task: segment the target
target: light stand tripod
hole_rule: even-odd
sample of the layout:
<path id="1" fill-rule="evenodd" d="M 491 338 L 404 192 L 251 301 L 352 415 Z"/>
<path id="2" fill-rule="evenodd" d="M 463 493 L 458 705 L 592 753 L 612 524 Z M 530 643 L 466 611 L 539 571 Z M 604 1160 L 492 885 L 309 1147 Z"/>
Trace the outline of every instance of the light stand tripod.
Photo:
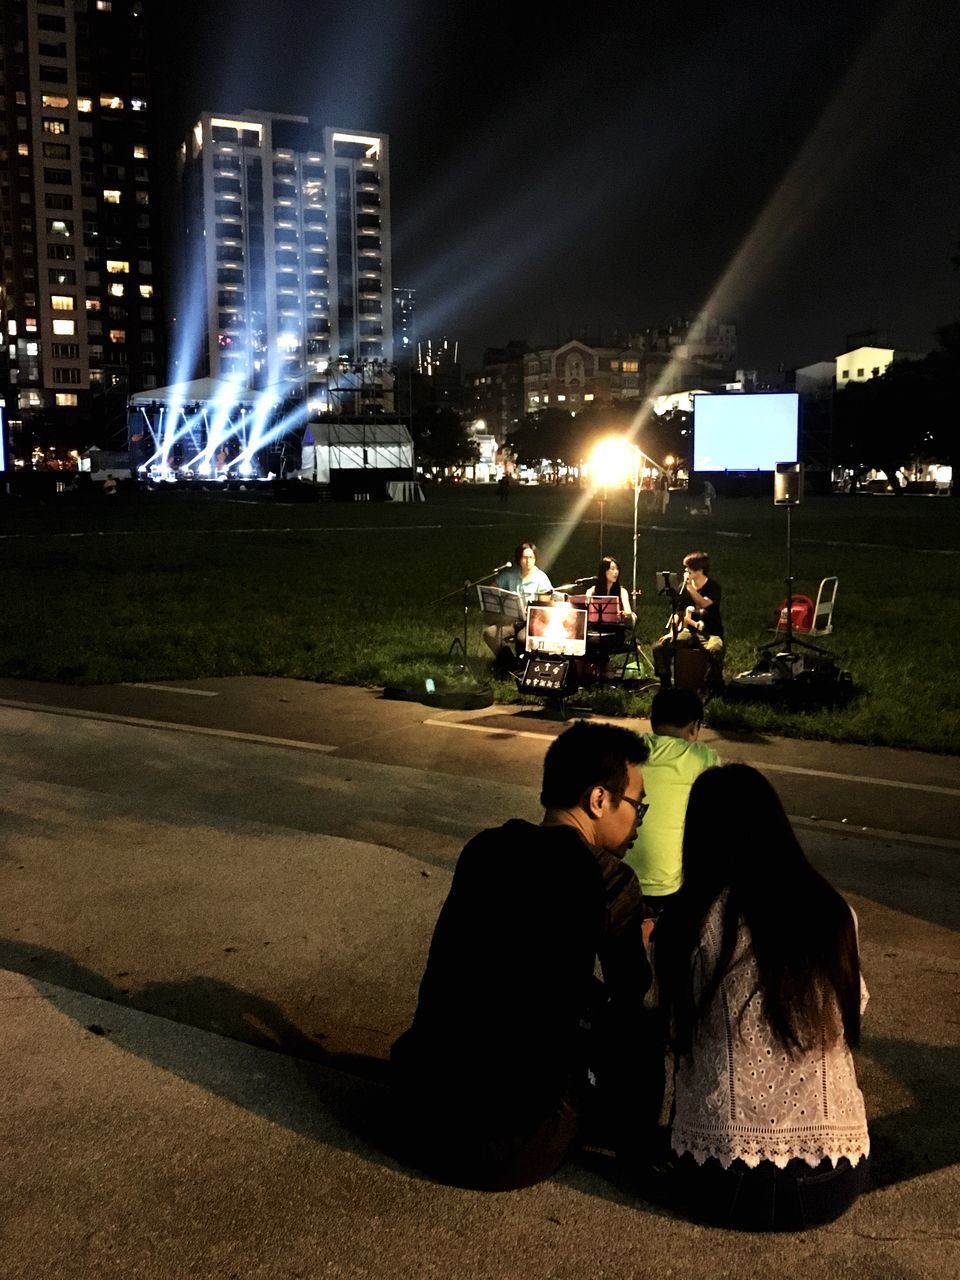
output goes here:
<path id="1" fill-rule="evenodd" d="M 797 667 L 802 664 L 802 655 L 793 653 L 795 646 L 828 658 L 832 656 L 827 651 L 812 643 L 795 639 L 793 625 L 793 591 L 794 577 L 792 571 L 792 508 L 800 503 L 802 495 L 802 463 L 778 463 L 775 472 L 775 505 L 786 506 L 786 609 L 784 640 L 776 639 L 761 647 L 759 651 L 770 657 L 772 650 L 777 661 L 789 675 L 795 674 Z"/>

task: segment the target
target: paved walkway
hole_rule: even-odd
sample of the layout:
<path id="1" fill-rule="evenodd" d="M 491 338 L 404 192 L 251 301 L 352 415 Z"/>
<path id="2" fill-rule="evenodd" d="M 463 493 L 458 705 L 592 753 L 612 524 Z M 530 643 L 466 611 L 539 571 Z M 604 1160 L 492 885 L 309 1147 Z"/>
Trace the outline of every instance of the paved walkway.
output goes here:
<path id="1" fill-rule="evenodd" d="M 803 1237 L 766 1238 L 707 1231 L 667 1217 L 578 1165 L 530 1191 L 490 1196 L 441 1188 L 392 1163 L 364 1139 L 364 1119 L 377 1104 L 382 1053 L 409 1016 L 430 932 L 458 850 L 472 832 L 508 812 L 533 815 L 544 742 L 560 726 L 507 709 L 460 715 L 382 701 L 369 692 L 277 681 L 211 681 L 172 689 L 61 690 L 0 684 L 0 999 L 6 1032 L 0 1043 L 0 1277 L 570 1276 L 742 1276 L 953 1277 L 960 1268 L 955 1082 L 959 1073 L 957 762 L 903 753 L 780 742 L 717 743 L 726 758 L 752 758 L 768 769 L 799 819 L 810 855 L 849 894 L 860 916 L 865 969 L 872 994 L 858 1066 L 871 1117 L 878 1187 L 837 1224 Z"/>

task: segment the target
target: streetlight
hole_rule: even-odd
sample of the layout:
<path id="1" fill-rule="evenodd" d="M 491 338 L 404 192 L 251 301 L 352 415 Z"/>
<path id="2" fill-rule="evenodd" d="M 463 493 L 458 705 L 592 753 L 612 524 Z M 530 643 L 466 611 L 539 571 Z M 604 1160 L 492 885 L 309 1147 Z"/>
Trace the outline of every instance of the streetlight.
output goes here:
<path id="1" fill-rule="evenodd" d="M 625 437 L 612 437 L 600 441 L 594 449 L 590 458 L 590 473 L 596 483 L 605 489 L 608 485 L 619 486 L 629 482 L 633 488 L 633 545 L 631 598 L 636 612 L 637 583 L 638 505 L 639 501 L 641 458 L 652 466 L 658 467 L 633 441 Z M 603 554 L 603 503 L 601 499 L 601 558 Z"/>

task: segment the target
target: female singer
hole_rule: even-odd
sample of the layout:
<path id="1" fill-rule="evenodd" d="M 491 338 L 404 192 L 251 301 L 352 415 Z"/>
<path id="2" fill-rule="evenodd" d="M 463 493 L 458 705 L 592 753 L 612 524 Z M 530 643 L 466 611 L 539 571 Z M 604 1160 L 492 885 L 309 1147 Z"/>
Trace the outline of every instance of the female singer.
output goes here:
<path id="1" fill-rule="evenodd" d="M 586 595 L 588 600 L 595 595 L 619 598 L 623 623 L 630 627 L 636 623 L 636 617 L 632 609 L 629 593 L 620 581 L 620 564 L 613 556 L 604 556 L 601 560 L 594 584 L 587 590 Z"/>
<path id="2" fill-rule="evenodd" d="M 850 1049 L 857 1046 L 866 991 L 860 973 L 855 915 L 845 901 L 807 861 L 773 786 L 751 766 L 733 764 L 707 770 L 692 783 L 683 838 L 683 883 L 675 899 L 656 924 L 654 951 L 660 1006 L 666 1017 L 676 1060 L 674 1112 L 671 1131 L 676 1194 L 692 1218 L 717 1225 L 750 1230 L 797 1230 L 840 1217 L 865 1186 L 870 1147 L 863 1102 Z"/>

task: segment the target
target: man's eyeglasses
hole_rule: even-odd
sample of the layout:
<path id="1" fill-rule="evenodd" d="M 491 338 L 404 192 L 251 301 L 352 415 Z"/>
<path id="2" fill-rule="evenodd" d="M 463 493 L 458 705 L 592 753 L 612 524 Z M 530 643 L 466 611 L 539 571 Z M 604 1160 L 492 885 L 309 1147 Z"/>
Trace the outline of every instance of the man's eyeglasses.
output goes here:
<path id="1" fill-rule="evenodd" d="M 648 802 L 640 801 L 621 793 L 620 799 L 629 803 L 635 809 L 637 817 L 637 825 L 639 826 L 642 822 L 646 813 L 650 807 Z"/>

